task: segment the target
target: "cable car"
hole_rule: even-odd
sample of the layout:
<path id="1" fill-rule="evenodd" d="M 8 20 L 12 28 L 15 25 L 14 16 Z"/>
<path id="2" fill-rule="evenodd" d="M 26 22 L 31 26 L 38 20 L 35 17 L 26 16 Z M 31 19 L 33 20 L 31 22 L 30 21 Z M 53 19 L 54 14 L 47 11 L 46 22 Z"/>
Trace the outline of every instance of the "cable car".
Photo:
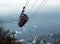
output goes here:
<path id="1" fill-rule="evenodd" d="M 29 1 L 27 0 L 25 6 L 24 6 L 20 16 L 20 19 L 18 25 L 19 27 L 23 27 L 27 22 L 29 18 L 28 17 L 24 12 L 25 12 L 25 8 L 28 4 Z M 40 3 L 39 5 L 36 9 L 32 14 L 38 10 L 38 8 L 40 12 L 40 9 L 46 4 L 47 0 L 43 0 L 45 1 L 42 1 L 41 5 Z M 32 7 L 33 7 L 35 3 L 34 3 Z M 35 2 L 36 2 L 36 1 L 35 0 Z M 45 2 L 45 3 L 44 4 L 44 2 Z M 31 10 L 31 9 L 30 8 L 30 10 Z M 39 8 L 39 7 L 40 7 L 40 8 Z"/>
<path id="2" fill-rule="evenodd" d="M 22 14 L 21 12 L 19 23 L 18 22 L 19 27 L 23 27 L 26 23 L 28 20 L 29 19 L 27 15 L 25 14 L 24 13 L 25 9 L 24 11 L 25 7 L 23 7 Z"/>
<path id="3" fill-rule="evenodd" d="M 18 22 L 19 27 L 23 27 L 25 25 L 29 18 L 28 17 L 25 13 L 23 17 L 22 15 L 22 17 L 19 22 L 19 24 Z"/>

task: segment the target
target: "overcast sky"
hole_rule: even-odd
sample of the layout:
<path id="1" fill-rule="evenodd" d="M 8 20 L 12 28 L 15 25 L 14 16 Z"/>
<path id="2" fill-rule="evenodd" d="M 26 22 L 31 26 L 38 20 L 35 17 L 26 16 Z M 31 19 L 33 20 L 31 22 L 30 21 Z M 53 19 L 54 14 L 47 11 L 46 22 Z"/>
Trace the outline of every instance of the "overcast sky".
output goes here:
<path id="1" fill-rule="evenodd" d="M 49 32 L 49 31 L 52 31 L 52 32 L 59 32 L 60 31 L 60 0 L 48 0 L 44 7 L 41 9 L 41 11 L 40 11 L 42 13 L 38 14 L 38 16 L 36 15 L 37 13 L 30 16 L 29 16 L 29 20 L 25 26 L 25 29 L 22 30 L 27 31 L 27 34 L 28 32 L 33 32 L 35 30 L 37 32 L 37 31 L 43 33 L 43 32 Z M 20 13 L 18 13 L 22 11 L 22 8 L 25 4 L 27 0 L 0 0 L 0 16 L 2 16 L 2 18 L 1 19 L 3 19 L 4 23 L 4 27 L 8 29 L 17 30 L 19 31 L 20 30 L 20 27 L 17 24 L 18 23 L 19 17 L 18 15 L 20 15 Z M 38 8 L 38 6 L 42 3 L 42 1 L 44 1 L 44 0 L 29 0 L 28 6 L 27 5 L 26 12 L 28 12 L 31 11 L 32 12 L 35 11 L 36 8 Z M 9 15 L 11 15 L 10 17 Z M 33 31 L 31 31 L 33 29 Z M 37 12 L 38 12 L 36 9 Z M 35 4 L 33 5 L 33 4 Z M 3 16 L 5 16 L 3 17 Z M 56 29 L 58 29 L 56 30 Z M 40 7 L 39 7 L 40 8 Z M 32 8 L 32 9 L 31 9 Z M 39 9 L 38 9 L 39 10 Z M 30 13 L 29 14 L 30 14 Z M 27 14 L 28 15 L 28 14 Z M 9 17 L 8 16 L 9 16 Z M 15 17 L 14 16 L 15 16 Z M 54 31 L 55 30 L 55 31 Z M 25 34 L 24 35 L 25 35 Z"/>
<path id="2" fill-rule="evenodd" d="M 22 8 L 25 4 L 27 0 L 0 0 L 0 15 L 6 15 L 10 13 L 18 12 L 18 11 L 22 10 Z M 46 8 L 51 9 L 56 9 L 60 8 L 60 4 L 59 6 L 60 2 L 60 0 L 48 0 L 48 1 L 45 6 Z M 29 11 L 32 6 L 34 7 L 32 8 L 33 10 L 37 8 L 39 5 L 40 4 L 41 4 L 43 0 L 34 0 L 30 0 L 27 7 L 27 11 L 28 9 Z M 34 6 L 33 6 L 34 2 L 36 1 L 35 5 Z M 36 6 L 37 6 L 37 7 L 36 8 Z"/>

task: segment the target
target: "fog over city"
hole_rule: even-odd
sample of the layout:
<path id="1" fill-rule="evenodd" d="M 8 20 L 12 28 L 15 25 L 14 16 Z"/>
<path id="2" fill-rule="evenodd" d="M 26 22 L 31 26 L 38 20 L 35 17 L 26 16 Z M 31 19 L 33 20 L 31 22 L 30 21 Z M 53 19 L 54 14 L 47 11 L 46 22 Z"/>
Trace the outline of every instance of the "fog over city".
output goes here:
<path id="1" fill-rule="evenodd" d="M 20 34 L 19 35 L 17 34 L 18 37 L 20 37 L 21 34 L 21 38 L 24 38 L 24 37 L 26 38 L 31 36 L 34 36 L 34 34 L 41 34 L 42 35 L 42 34 L 48 34 L 48 33 L 60 33 L 60 5 L 59 4 L 60 4 L 60 0 L 46 0 L 48 2 L 44 5 L 45 6 L 40 9 L 39 5 L 42 3 L 42 1 L 44 1 L 44 0 L 38 0 L 36 1 L 36 0 L 30 0 L 30 1 L 28 1 L 29 2 L 28 5 L 26 6 L 25 14 L 27 14 L 29 18 L 28 22 L 22 28 L 18 26 L 18 22 L 19 22 L 19 17 L 23 7 L 24 6 L 27 0 L 0 0 L 0 19 L 3 22 L 3 26 L 5 29 L 10 29 L 11 31 L 16 31 L 16 32 L 22 33 Z M 34 4 L 35 3 L 35 4 Z M 34 5 L 33 4 L 34 4 Z M 32 7 L 33 6 L 33 7 Z M 39 8 L 38 8 L 39 7 Z M 38 8 L 38 9 L 37 8 Z M 37 10 L 36 9 L 37 9 Z M 36 11 L 35 10 L 36 10 Z M 34 12 L 35 11 L 35 12 Z"/>

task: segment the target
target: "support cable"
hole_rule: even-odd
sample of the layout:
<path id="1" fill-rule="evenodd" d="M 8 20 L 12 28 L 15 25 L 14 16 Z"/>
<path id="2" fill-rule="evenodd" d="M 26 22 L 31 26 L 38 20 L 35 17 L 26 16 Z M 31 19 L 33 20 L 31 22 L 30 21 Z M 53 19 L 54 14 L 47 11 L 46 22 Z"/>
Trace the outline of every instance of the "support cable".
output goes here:
<path id="1" fill-rule="evenodd" d="M 45 0 L 38 6 L 40 7 L 36 7 L 38 8 L 31 14 L 33 14 L 38 10 L 40 10 L 38 9 L 42 6 L 43 7 L 42 5 L 44 4 L 45 6 L 46 2 L 45 4 L 43 3 L 47 0 Z"/>
<path id="2" fill-rule="evenodd" d="M 38 11 L 40 12 L 41 8 L 43 8 L 47 2 L 49 0 L 45 0 L 47 1 L 40 7 Z"/>
<path id="3" fill-rule="evenodd" d="M 28 5 L 30 0 L 27 0 L 25 4 L 25 7 L 26 9 Z"/>
<path id="4" fill-rule="evenodd" d="M 38 1 L 36 0 L 33 4 L 28 13 L 30 13 L 30 12 L 36 3 Z"/>

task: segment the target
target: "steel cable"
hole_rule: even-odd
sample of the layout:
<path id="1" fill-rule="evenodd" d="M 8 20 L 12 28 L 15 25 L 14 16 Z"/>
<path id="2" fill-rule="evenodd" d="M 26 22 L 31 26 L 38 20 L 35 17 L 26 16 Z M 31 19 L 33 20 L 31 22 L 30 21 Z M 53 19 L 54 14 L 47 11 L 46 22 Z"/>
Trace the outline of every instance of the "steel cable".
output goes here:
<path id="1" fill-rule="evenodd" d="M 33 14 L 38 10 L 39 10 L 40 6 L 42 9 L 43 5 L 45 5 L 47 2 L 44 4 L 43 3 L 47 0 L 44 0 L 39 6 L 38 8 L 37 6 L 37 9 L 31 14 Z"/>

